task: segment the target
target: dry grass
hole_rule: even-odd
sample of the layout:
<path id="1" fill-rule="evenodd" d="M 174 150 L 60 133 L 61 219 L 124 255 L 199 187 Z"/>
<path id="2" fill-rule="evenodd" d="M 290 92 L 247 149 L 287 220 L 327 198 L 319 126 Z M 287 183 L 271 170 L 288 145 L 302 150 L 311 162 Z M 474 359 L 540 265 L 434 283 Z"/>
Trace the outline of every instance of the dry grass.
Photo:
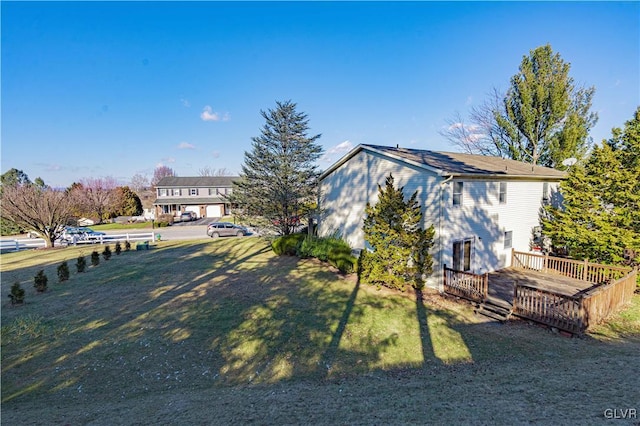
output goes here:
<path id="1" fill-rule="evenodd" d="M 430 294 L 418 303 L 415 296 L 360 286 L 352 279 L 343 279 L 317 262 L 274 256 L 264 241 L 253 238 L 162 243 L 150 251 L 124 253 L 82 274 L 75 274 L 76 248 L 2 255 L 2 300 L 8 302 L 9 286 L 18 279 L 27 291 L 25 307 L 2 306 L 2 424 L 190 424 L 194 423 L 315 424 L 392 424 L 457 423 L 492 424 L 537 423 L 602 423 L 604 409 L 640 408 L 636 371 L 640 361 L 640 296 L 636 296 L 632 307 L 582 340 L 565 338 L 522 322 L 499 325 L 475 318 L 469 308 Z M 43 266 L 49 277 L 49 292 L 37 296 L 32 286 L 33 276 Z M 55 283 L 56 265 L 66 257 L 73 273 L 66 283 Z"/>

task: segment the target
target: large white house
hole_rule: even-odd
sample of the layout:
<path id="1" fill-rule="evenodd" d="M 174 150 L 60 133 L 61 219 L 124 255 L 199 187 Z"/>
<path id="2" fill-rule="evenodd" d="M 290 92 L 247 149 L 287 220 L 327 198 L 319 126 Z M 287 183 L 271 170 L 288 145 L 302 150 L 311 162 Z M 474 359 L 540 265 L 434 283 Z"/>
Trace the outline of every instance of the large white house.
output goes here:
<path id="1" fill-rule="evenodd" d="M 319 222 L 319 235 L 327 235 L 337 232 L 354 248 L 364 249 L 367 245 L 362 229 L 366 203 L 376 204 L 378 197 L 378 185 L 384 186 L 386 177 L 392 173 L 396 187 L 404 187 L 405 198 L 417 190 L 419 203 L 423 206 L 424 227 L 434 224 L 436 232 L 433 251 L 434 272 L 427 282 L 428 286 L 441 289 L 443 264 L 455 269 L 481 274 L 510 266 L 512 248 L 519 251 L 531 251 L 534 247 L 534 233 L 539 225 L 539 214 L 544 203 L 557 202 L 557 187 L 566 174 L 557 170 L 496 157 L 370 145 L 363 144 L 356 147 L 324 172 L 320 179 L 320 204 L 322 213 Z"/>

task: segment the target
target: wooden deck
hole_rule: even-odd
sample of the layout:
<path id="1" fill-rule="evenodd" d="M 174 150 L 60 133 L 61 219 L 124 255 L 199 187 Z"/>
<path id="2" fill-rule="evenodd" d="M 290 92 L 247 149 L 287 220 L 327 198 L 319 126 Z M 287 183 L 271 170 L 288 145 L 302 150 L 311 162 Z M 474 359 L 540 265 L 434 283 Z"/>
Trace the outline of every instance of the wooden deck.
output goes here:
<path id="1" fill-rule="evenodd" d="M 536 271 L 507 268 L 495 272 L 489 273 L 488 286 L 488 298 L 493 301 L 506 302 L 511 305 L 513 303 L 514 287 L 515 282 L 521 284 L 556 293 L 569 296 L 574 296 L 587 289 L 591 288 L 593 284 L 585 281 L 554 274 L 544 273 Z"/>

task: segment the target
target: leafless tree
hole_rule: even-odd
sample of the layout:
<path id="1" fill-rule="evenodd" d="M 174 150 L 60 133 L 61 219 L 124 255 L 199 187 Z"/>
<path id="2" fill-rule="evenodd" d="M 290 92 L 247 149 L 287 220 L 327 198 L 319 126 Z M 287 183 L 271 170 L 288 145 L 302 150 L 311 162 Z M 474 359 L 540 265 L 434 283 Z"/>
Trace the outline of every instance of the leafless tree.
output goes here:
<path id="1" fill-rule="evenodd" d="M 2 188 L 2 208 L 0 212 L 3 218 L 9 220 L 25 229 L 34 230 L 44 238 L 47 247 L 53 247 L 56 240 L 63 231 L 64 226 L 73 214 L 73 201 L 69 192 L 39 187 L 32 184 L 18 185 L 6 186 Z"/>
<path id="2" fill-rule="evenodd" d="M 479 106 L 472 108 L 469 115 L 469 121 L 465 122 L 460 113 L 455 113 L 452 119 L 447 120 L 447 128 L 439 133 L 453 144 L 467 153 L 509 158 L 509 143 L 508 136 L 503 128 L 497 125 L 496 117 L 501 114 L 503 107 L 503 97 L 498 90 L 494 88 L 487 101 Z"/>
<path id="3" fill-rule="evenodd" d="M 233 176 L 233 173 L 229 170 L 225 168 L 221 168 L 215 169 L 209 166 L 208 166 L 201 168 L 199 171 L 199 176 L 208 177 L 214 177 Z"/>
<path id="4" fill-rule="evenodd" d="M 85 211 L 96 216 L 101 223 L 106 217 L 112 198 L 113 193 L 118 184 L 116 179 L 112 177 L 105 177 L 103 178 L 85 178 L 80 181 L 81 188 L 79 188 L 79 193 L 76 194 L 76 198 L 80 203 Z"/>
<path id="5" fill-rule="evenodd" d="M 151 181 L 151 185 L 154 189 L 155 188 L 157 184 L 162 178 L 167 177 L 177 176 L 174 170 L 171 168 L 167 166 L 162 165 L 155 168 L 153 177 Z"/>
<path id="6" fill-rule="evenodd" d="M 137 193 L 139 193 L 145 190 L 149 187 L 149 179 L 145 176 L 139 173 L 134 175 L 131 179 L 130 185 L 131 189 Z"/>

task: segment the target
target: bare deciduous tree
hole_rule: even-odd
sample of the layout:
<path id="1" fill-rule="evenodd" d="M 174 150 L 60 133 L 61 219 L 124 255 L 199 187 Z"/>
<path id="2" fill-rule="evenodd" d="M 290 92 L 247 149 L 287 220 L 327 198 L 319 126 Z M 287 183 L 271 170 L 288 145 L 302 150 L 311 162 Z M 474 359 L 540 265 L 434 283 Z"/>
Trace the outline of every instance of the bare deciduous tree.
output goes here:
<path id="1" fill-rule="evenodd" d="M 199 176 L 208 177 L 214 177 L 233 176 L 233 173 L 229 170 L 225 168 L 221 168 L 215 169 L 209 166 L 207 166 L 200 169 L 199 170 Z"/>
<path id="2" fill-rule="evenodd" d="M 56 240 L 63 231 L 65 225 L 73 213 L 73 202 L 69 192 L 44 188 L 31 184 L 15 185 L 3 187 L 2 192 L 2 209 L 0 210 L 2 217 L 9 220 L 25 229 L 34 230 L 44 238 L 47 247 L 53 247 Z"/>
<path id="3" fill-rule="evenodd" d="M 151 185 L 154 189 L 155 188 L 157 184 L 162 178 L 166 177 L 177 176 L 174 170 L 171 168 L 167 166 L 162 165 L 155 168 L 153 177 L 151 181 Z"/>
<path id="4" fill-rule="evenodd" d="M 100 222 L 105 219 L 109 209 L 113 192 L 118 185 L 117 180 L 112 177 L 105 177 L 103 178 L 85 178 L 80 181 L 81 187 L 76 195 L 80 203 L 83 207 L 83 210 L 91 214 L 95 215 Z"/>
<path id="5" fill-rule="evenodd" d="M 131 179 L 130 185 L 129 185 L 131 189 L 137 193 L 139 193 L 148 188 L 150 184 L 149 179 L 145 176 L 139 173 L 134 175 Z"/>

